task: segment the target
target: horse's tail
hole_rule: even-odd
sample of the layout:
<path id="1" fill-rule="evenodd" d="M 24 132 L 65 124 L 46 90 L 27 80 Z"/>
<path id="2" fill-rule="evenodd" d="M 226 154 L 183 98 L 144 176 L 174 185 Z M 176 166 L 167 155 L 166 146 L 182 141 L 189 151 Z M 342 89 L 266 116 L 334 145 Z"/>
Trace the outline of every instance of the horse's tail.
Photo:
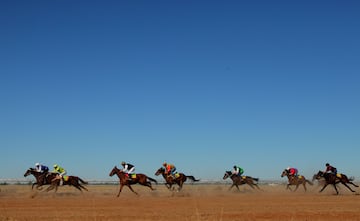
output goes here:
<path id="1" fill-rule="evenodd" d="M 355 180 L 356 179 L 352 176 L 347 179 L 351 182 Z"/>
<path id="2" fill-rule="evenodd" d="M 197 179 L 193 176 L 186 176 L 186 178 L 188 178 L 194 182 L 197 182 L 201 180 Z"/>
<path id="3" fill-rule="evenodd" d="M 147 177 L 147 179 L 153 182 L 155 182 L 155 184 L 158 184 L 157 180 L 154 179 L 150 177 Z"/>
<path id="4" fill-rule="evenodd" d="M 255 181 L 258 182 L 259 180 L 259 178 L 251 178 Z"/>
<path id="5" fill-rule="evenodd" d="M 83 184 L 87 184 L 89 183 L 83 180 L 79 177 L 78 176 L 79 181 Z"/>
<path id="6" fill-rule="evenodd" d="M 305 182 L 310 183 L 308 184 L 313 185 L 313 182 L 309 181 L 310 180 L 305 179 Z"/>

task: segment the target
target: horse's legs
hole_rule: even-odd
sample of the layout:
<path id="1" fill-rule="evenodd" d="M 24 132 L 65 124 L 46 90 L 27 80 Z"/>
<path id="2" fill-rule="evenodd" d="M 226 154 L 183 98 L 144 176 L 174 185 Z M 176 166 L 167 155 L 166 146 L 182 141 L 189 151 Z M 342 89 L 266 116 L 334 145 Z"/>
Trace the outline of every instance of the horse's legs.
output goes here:
<path id="1" fill-rule="evenodd" d="M 260 190 L 259 186 L 255 183 L 254 182 L 254 186 L 258 189 Z"/>
<path id="2" fill-rule="evenodd" d="M 165 183 L 165 186 L 170 190 L 171 190 L 172 184 Z"/>
<path id="3" fill-rule="evenodd" d="M 360 187 L 359 186 L 350 181 L 347 182 L 350 184 L 351 184 L 356 187 Z"/>
<path id="4" fill-rule="evenodd" d="M 131 186 L 132 185 L 127 185 L 131 191 L 137 195 L 139 194 L 133 190 Z"/>
<path id="5" fill-rule="evenodd" d="M 289 189 L 291 191 L 293 190 L 289 187 L 292 185 L 289 183 L 288 182 L 286 190 L 287 189 Z"/>
<path id="6" fill-rule="evenodd" d="M 336 184 L 333 184 L 334 189 L 335 188 L 337 196 L 339 193 L 337 189 Z"/>
<path id="7" fill-rule="evenodd" d="M 46 192 L 50 192 L 49 191 L 54 189 L 56 187 L 55 193 L 57 190 L 57 185 L 54 184 L 56 183 L 52 183 L 46 190 Z"/>
<path id="8" fill-rule="evenodd" d="M 179 187 L 178 191 L 180 191 L 181 190 L 183 185 L 183 181 L 180 181 L 179 183 Z"/>
<path id="9" fill-rule="evenodd" d="M 299 185 L 299 183 L 297 183 L 295 189 L 292 191 L 294 192 L 298 189 Z"/>
<path id="10" fill-rule="evenodd" d="M 82 190 L 79 185 L 73 185 L 73 186 L 82 192 Z"/>
<path id="11" fill-rule="evenodd" d="M 151 182 L 146 182 L 145 184 L 141 184 L 148 187 L 152 190 L 154 190 L 154 188 L 152 186 Z"/>
<path id="12" fill-rule="evenodd" d="M 88 189 L 84 186 L 80 184 L 79 183 L 79 187 L 80 187 L 85 190 L 88 191 Z"/>
<path id="13" fill-rule="evenodd" d="M 346 186 L 351 192 L 356 192 L 350 188 L 346 183 L 342 182 L 342 184 Z"/>
<path id="14" fill-rule="evenodd" d="M 119 193 L 118 191 L 117 197 L 119 197 L 121 192 L 124 185 L 120 184 Z"/>
<path id="15" fill-rule="evenodd" d="M 306 185 L 306 182 L 303 182 L 303 186 L 306 193 L 307 190 Z"/>
<path id="16" fill-rule="evenodd" d="M 321 190 L 318 192 L 321 192 L 325 189 L 328 184 L 329 183 L 325 183 L 325 184 Z M 335 185 L 335 184 L 334 183 L 334 185 Z M 336 190 L 336 187 L 335 188 Z"/>
<path id="17" fill-rule="evenodd" d="M 229 191 L 236 185 L 234 184 L 232 184 L 228 190 Z"/>
<path id="18" fill-rule="evenodd" d="M 253 190 L 254 188 L 252 181 L 246 183 L 249 185 Z"/>

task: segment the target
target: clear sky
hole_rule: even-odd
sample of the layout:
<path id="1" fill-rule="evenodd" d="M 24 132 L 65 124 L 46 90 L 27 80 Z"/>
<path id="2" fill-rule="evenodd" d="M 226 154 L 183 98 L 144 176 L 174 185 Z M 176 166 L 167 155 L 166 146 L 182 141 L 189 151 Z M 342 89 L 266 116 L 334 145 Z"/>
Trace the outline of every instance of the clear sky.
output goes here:
<path id="1" fill-rule="evenodd" d="M 288 166 L 297 167 L 302 175 L 311 176 L 319 170 L 324 170 L 326 161 L 332 164 L 342 173 L 360 178 L 360 1 L 147 1 L 0 1 L 0 178 L 22 178 L 26 169 L 39 162 L 52 166 L 55 162 L 67 169 L 68 173 L 89 179 L 115 179 L 108 176 L 111 169 L 122 161 L 128 161 L 136 166 L 136 171 L 152 176 L 164 161 L 174 163 L 180 172 L 203 179 L 219 179 L 236 164 L 244 168 L 245 174 L 263 179 L 279 179 L 283 169 Z"/>

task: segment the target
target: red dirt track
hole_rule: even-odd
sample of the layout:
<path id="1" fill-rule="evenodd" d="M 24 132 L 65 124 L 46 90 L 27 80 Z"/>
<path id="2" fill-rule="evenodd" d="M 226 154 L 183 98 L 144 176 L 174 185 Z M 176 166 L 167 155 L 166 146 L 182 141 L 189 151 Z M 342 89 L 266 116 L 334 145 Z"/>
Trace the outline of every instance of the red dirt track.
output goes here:
<path id="1" fill-rule="evenodd" d="M 223 221 L 238 220 L 335 220 L 339 221 L 350 220 L 360 220 L 360 196 L 349 192 L 345 188 L 341 188 L 340 195 L 336 196 L 330 186 L 324 193 L 318 193 L 319 187 L 311 187 L 306 194 L 301 188 L 295 193 L 285 190 L 285 186 L 260 186 L 264 191 L 256 191 L 244 186 L 241 187 L 241 192 L 233 191 L 228 191 L 228 185 L 191 185 L 187 184 L 181 193 L 171 194 L 163 185 L 156 186 L 157 190 L 153 191 L 145 187 L 135 185 L 134 189 L 141 195 L 138 197 L 125 187 L 119 198 L 115 197 L 119 187 L 112 185 L 88 185 L 90 191 L 82 193 L 70 187 L 61 187 L 57 194 L 32 191 L 30 186 L 24 185 L 6 185 L 0 187 L 0 221 L 25 220 L 29 221 L 42 220 L 61 220 L 84 221 L 92 220 L 96 221 L 127 220 L 171 220 L 175 221 L 192 220 L 219 220 Z"/>

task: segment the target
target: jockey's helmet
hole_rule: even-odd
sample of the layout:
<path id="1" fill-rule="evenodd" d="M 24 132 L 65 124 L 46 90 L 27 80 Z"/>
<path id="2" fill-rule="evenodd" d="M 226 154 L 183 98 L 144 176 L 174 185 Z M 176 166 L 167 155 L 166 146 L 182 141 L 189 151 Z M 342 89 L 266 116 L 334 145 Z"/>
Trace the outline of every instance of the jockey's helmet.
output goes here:
<path id="1" fill-rule="evenodd" d="M 54 164 L 53 167 L 56 168 L 59 166 L 56 164 Z"/>
<path id="2" fill-rule="evenodd" d="M 121 165 L 125 165 L 126 164 L 124 160 L 123 162 L 122 160 Z"/>
<path id="3" fill-rule="evenodd" d="M 40 163 L 36 163 L 35 166 L 40 166 Z"/>

